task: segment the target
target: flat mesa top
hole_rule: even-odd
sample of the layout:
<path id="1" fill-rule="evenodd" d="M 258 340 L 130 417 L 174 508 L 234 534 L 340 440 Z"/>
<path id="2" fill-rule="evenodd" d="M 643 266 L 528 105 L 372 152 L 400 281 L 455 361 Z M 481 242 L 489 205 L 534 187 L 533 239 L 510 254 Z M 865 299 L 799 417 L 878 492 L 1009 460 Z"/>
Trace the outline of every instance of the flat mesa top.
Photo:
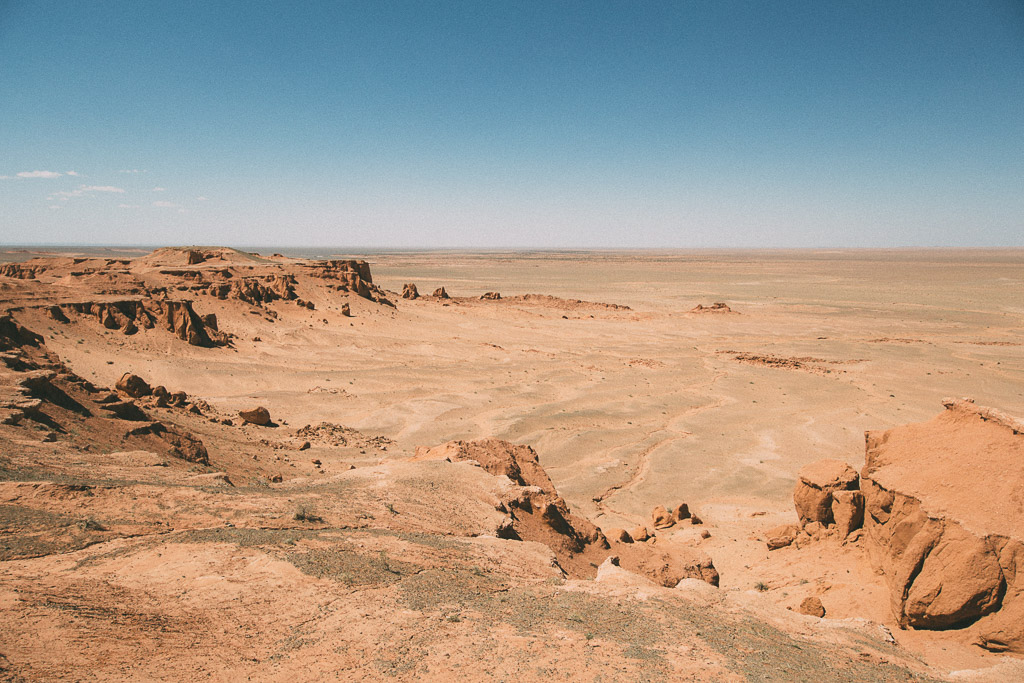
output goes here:
<path id="1" fill-rule="evenodd" d="M 994 534 L 1018 538 L 1024 537 L 1024 434 L 1019 432 L 1020 422 L 966 402 L 957 401 L 947 405 L 947 411 L 927 422 L 901 426 L 885 432 L 881 443 L 869 454 L 867 467 L 873 479 L 887 489 L 918 498 L 927 513 L 942 513 L 980 535 Z"/>

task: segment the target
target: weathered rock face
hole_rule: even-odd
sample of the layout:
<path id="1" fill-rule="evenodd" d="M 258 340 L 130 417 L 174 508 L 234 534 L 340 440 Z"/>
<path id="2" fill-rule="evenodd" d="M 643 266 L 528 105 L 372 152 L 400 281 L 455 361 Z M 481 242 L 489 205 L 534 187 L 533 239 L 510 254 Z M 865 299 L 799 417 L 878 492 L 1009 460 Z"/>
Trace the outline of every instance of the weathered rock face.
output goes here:
<path id="1" fill-rule="evenodd" d="M 43 342 L 43 337 L 17 323 L 10 314 L 4 314 L 0 316 L 0 351 L 8 351 L 18 349 L 23 346 L 29 346 L 38 348 Z"/>
<path id="2" fill-rule="evenodd" d="M 480 296 L 480 300 L 501 300 L 501 295 L 497 292 L 487 292 Z"/>
<path id="3" fill-rule="evenodd" d="M 859 491 L 841 490 L 832 492 L 831 512 L 836 527 L 841 537 L 846 537 L 855 530 L 862 527 L 864 516 L 864 495 Z"/>
<path id="4" fill-rule="evenodd" d="M 224 282 L 220 282 L 209 285 L 207 293 L 219 299 L 237 299 L 255 306 L 261 306 L 272 301 L 283 300 L 289 301 L 298 299 L 295 289 L 297 281 L 294 275 L 274 275 L 261 278 L 253 277 L 239 278 Z"/>
<path id="5" fill-rule="evenodd" d="M 312 263 L 306 268 L 311 276 L 325 279 L 338 281 L 338 287 L 344 291 L 350 291 L 361 297 L 382 303 L 389 303 L 379 288 L 373 284 L 369 266 L 366 261 L 348 260 L 329 260 Z"/>
<path id="6" fill-rule="evenodd" d="M 859 477 L 854 469 L 842 461 L 826 459 L 814 462 L 802 467 L 798 474 L 798 482 L 794 492 L 794 503 L 802 524 L 817 522 L 827 525 L 833 524 L 832 500 L 834 491 L 857 490 Z"/>
<path id="7" fill-rule="evenodd" d="M 18 279 L 35 279 L 39 273 L 45 272 L 46 266 L 40 265 L 21 263 L 0 264 L 0 276 Z"/>
<path id="8" fill-rule="evenodd" d="M 404 299 L 410 299 L 410 300 L 419 298 L 418 289 L 414 283 L 407 283 L 403 286 L 402 297 Z"/>
<path id="9" fill-rule="evenodd" d="M 926 629 L 967 628 L 978 644 L 990 650 L 1024 652 L 1024 510 L 1020 495 L 1024 482 L 1024 442 L 1020 422 L 965 401 L 947 401 L 947 411 L 928 423 L 908 425 L 880 433 L 868 432 L 863 484 L 866 540 L 874 565 L 884 573 L 890 592 L 892 610 L 902 626 Z"/>
<path id="10" fill-rule="evenodd" d="M 433 292 L 433 296 L 440 299 L 448 299 L 450 298 L 444 287 L 440 287 Z"/>
<path id="11" fill-rule="evenodd" d="M 191 302 L 159 299 L 140 299 L 119 301 L 71 303 L 60 305 L 62 312 L 94 317 L 107 329 L 120 329 L 127 334 L 134 334 L 140 327 L 146 329 L 161 328 L 171 332 L 184 341 L 194 346 L 207 347 L 221 346 L 228 343 L 228 336 L 207 326 L 193 308 Z"/>

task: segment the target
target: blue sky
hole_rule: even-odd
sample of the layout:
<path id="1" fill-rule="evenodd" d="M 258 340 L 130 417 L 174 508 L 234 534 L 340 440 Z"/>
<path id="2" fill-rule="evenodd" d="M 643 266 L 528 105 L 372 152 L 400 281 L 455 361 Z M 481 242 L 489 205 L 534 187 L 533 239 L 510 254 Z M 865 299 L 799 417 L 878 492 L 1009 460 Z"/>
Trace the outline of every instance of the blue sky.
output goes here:
<path id="1" fill-rule="evenodd" d="M 60 2 L 0 0 L 0 243 L 203 244 L 366 247 L 639 247 L 1024 246 L 1024 3 L 1020 0 L 893 2 L 391 2 Z"/>

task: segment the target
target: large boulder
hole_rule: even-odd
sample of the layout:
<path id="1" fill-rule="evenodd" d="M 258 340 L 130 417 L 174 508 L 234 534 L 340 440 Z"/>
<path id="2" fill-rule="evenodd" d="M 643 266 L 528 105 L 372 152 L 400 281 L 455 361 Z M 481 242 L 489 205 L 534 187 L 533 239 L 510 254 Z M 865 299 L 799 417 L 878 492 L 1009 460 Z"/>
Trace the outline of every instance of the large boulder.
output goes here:
<path id="1" fill-rule="evenodd" d="M 865 539 L 872 562 L 884 575 L 889 586 L 892 611 L 901 626 L 922 629 L 966 629 L 974 642 L 990 650 L 1024 652 L 1024 509 L 1019 491 L 1024 490 L 1024 435 L 1020 421 L 966 401 L 946 401 L 947 411 L 929 422 L 904 426 L 884 432 L 869 432 L 866 437 L 866 459 L 862 482 L 865 506 Z"/>
<path id="2" fill-rule="evenodd" d="M 800 530 L 796 525 L 788 524 L 790 525 L 781 525 L 768 530 L 765 534 L 768 550 L 776 550 L 791 545 L 796 539 Z"/>
<path id="3" fill-rule="evenodd" d="M 139 398 L 150 395 L 152 390 L 149 384 L 139 376 L 131 373 L 124 373 L 120 379 L 116 382 L 116 389 L 134 398 Z"/>
<path id="4" fill-rule="evenodd" d="M 253 408 L 239 411 L 239 415 L 245 423 L 254 424 L 260 426 L 264 426 L 269 424 L 271 419 L 269 411 L 264 406 L 259 406 Z"/>
<path id="5" fill-rule="evenodd" d="M 419 294 L 416 285 L 412 283 L 408 283 L 403 286 L 402 298 L 411 300 L 419 298 Z"/>
<path id="6" fill-rule="evenodd" d="M 832 508 L 832 494 L 837 491 L 856 490 L 859 485 L 859 476 L 854 469 L 844 462 L 832 459 L 824 459 L 806 465 L 798 472 L 798 482 L 794 491 L 794 503 L 802 525 L 812 522 L 819 522 L 825 526 L 834 523 Z"/>
<path id="7" fill-rule="evenodd" d="M 672 527 L 676 521 L 671 513 L 663 506 L 659 505 L 652 509 L 651 516 L 652 524 L 655 529 L 666 529 Z"/>

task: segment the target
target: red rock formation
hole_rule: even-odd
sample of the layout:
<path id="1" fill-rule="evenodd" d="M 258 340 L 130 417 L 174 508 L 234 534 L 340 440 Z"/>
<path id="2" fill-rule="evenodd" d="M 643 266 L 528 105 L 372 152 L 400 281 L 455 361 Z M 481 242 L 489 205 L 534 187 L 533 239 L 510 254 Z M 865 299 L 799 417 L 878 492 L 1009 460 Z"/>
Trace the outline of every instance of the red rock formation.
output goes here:
<path id="1" fill-rule="evenodd" d="M 108 390 L 101 390 L 64 367 L 56 356 L 47 350 L 40 336 L 19 325 L 8 315 L 0 316 L 0 415 L 0 423 L 10 425 L 35 422 L 51 430 L 55 438 L 71 441 L 80 447 L 122 450 L 127 446 L 160 452 L 193 462 L 209 464 L 208 454 L 201 440 L 168 424 L 153 420 L 131 400 L 123 401 Z"/>
<path id="2" fill-rule="evenodd" d="M 19 263 L 0 264 L 0 276 L 18 279 L 35 279 L 37 275 L 45 271 L 48 267 L 42 264 Z"/>
<path id="3" fill-rule="evenodd" d="M 211 284 L 206 291 L 211 295 L 219 299 L 237 299 L 258 307 L 275 300 L 294 300 L 298 299 L 295 289 L 297 282 L 294 275 L 271 275 L 260 278 L 256 277 L 235 278 L 231 281 Z"/>
<path id="4" fill-rule="evenodd" d="M 733 313 L 733 310 L 726 304 L 722 302 L 715 302 L 710 306 L 706 306 L 699 304 L 690 311 L 694 313 Z"/>
<path id="5" fill-rule="evenodd" d="M 884 573 L 889 586 L 893 613 L 904 627 L 931 629 L 966 628 L 978 644 L 990 650 L 1024 652 L 1024 513 L 1020 493 L 1024 484 L 1024 437 L 1021 422 L 992 409 L 978 407 L 967 401 L 946 401 L 947 411 L 929 422 L 902 426 L 885 432 L 868 432 L 862 487 L 866 503 L 865 529 L 868 548 L 875 566 Z"/>
<path id="6" fill-rule="evenodd" d="M 415 459 L 446 459 L 452 461 L 474 461 L 491 474 L 505 476 L 520 487 L 502 505 L 509 515 L 507 523 L 499 533 L 505 537 L 540 542 L 551 548 L 564 570 L 571 576 L 591 579 L 596 573 L 596 568 L 611 554 L 619 556 L 621 568 L 641 574 L 662 585 L 672 587 L 685 578 L 696 578 L 718 586 L 719 577 L 709 557 L 691 548 L 672 548 L 654 543 L 633 543 L 624 539 L 630 535 L 622 531 L 618 538 L 611 541 L 589 521 L 572 514 L 541 465 L 536 452 L 528 446 L 512 444 L 497 438 L 471 442 L 454 441 L 432 448 L 418 447 Z"/>
<path id="7" fill-rule="evenodd" d="M 798 474 L 798 481 L 794 493 L 794 503 L 802 524 L 817 522 L 827 525 L 834 523 L 832 508 L 834 492 L 846 490 L 857 490 L 859 476 L 852 467 L 839 460 L 828 459 L 814 462 L 802 467 Z"/>
<path id="8" fill-rule="evenodd" d="M 207 326 L 193 308 L 191 302 L 162 299 L 142 299 L 117 301 L 69 303 L 60 305 L 61 311 L 94 317 L 107 329 L 120 329 L 127 334 L 134 334 L 139 328 L 152 329 L 156 327 L 165 329 L 191 345 L 205 347 L 221 346 L 228 343 L 228 336 Z"/>

